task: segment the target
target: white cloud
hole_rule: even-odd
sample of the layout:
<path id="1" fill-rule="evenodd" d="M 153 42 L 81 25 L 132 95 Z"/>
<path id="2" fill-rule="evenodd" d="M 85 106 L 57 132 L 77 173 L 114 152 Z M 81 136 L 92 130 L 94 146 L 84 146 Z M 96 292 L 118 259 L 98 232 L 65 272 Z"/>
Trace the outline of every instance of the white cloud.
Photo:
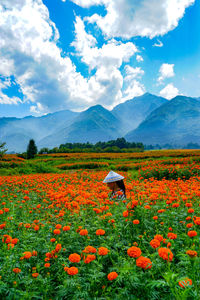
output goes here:
<path id="1" fill-rule="evenodd" d="M 12 76 L 10 75 L 13 74 L 14 70 L 14 63 L 12 59 L 8 59 L 4 57 L 0 57 L 0 75 L 6 77 Z"/>
<path id="2" fill-rule="evenodd" d="M 144 75 L 144 71 L 139 67 L 134 68 L 129 65 L 126 65 L 125 68 L 126 75 L 125 80 L 130 80 L 128 81 L 135 79 L 135 78 L 139 78 Z"/>
<path id="3" fill-rule="evenodd" d="M 73 2 L 83 7 L 89 7 L 95 5 L 104 5 L 108 14 L 102 16 L 95 14 L 90 17 L 86 18 L 90 23 L 96 23 L 105 35 L 110 38 L 115 37 L 122 37 L 128 39 L 135 36 L 144 36 L 152 38 L 158 36 L 163 35 L 178 26 L 178 22 L 183 16 L 187 7 L 193 4 L 196 0 L 159 0 L 161 1 L 153 0 L 83 0 L 70 0 Z"/>
<path id="4" fill-rule="evenodd" d="M 169 100 L 177 96 L 178 95 L 180 95 L 179 90 L 175 87 L 174 86 L 171 82 L 170 84 L 169 84 L 164 88 L 161 90 L 159 94 L 161 94 L 159 95 Z"/>
<path id="5" fill-rule="evenodd" d="M 73 109 L 80 110 L 92 105 L 99 103 L 111 108 L 116 104 L 120 103 L 122 97 L 123 77 L 119 69 L 124 62 L 128 62 L 131 57 L 137 52 L 136 46 L 132 42 L 123 43 L 112 39 L 105 44 L 100 48 L 96 47 L 97 41 L 93 36 L 85 31 L 84 23 L 80 18 L 76 17 L 75 29 L 76 39 L 72 43 L 81 59 L 90 69 L 95 71 L 95 74 L 86 79 L 79 73 L 69 57 L 60 55 L 62 51 L 57 45 L 59 37 L 59 33 L 54 23 L 50 20 L 48 10 L 41 0 L 13 0 L 11 4 L 8 0 L 2 0 L 0 6 L 0 62 L 2 62 L 0 67 L 1 75 L 5 79 L 6 76 L 14 76 L 16 83 L 19 85 L 20 91 L 24 96 L 23 101 L 28 101 L 32 102 L 31 111 L 36 114 L 42 114 L 63 109 Z M 10 101 L 15 102 L 19 100 L 17 97 L 10 99 L 4 94 L 4 102 Z"/>
<path id="6" fill-rule="evenodd" d="M 76 17 L 75 28 L 75 35 L 76 33 L 75 41 L 72 42 L 71 46 L 75 47 L 76 52 L 83 58 L 80 59 L 92 69 L 102 66 L 112 66 L 118 68 L 122 65 L 122 62 L 126 62 L 138 51 L 135 45 L 131 42 L 124 43 L 116 41 L 114 38 L 110 40 L 100 48 L 96 47 L 97 42 L 96 39 L 85 31 L 85 26 L 83 21 L 80 17 Z"/>
<path id="7" fill-rule="evenodd" d="M 175 76 L 174 69 L 174 64 L 163 63 L 160 68 L 159 71 L 160 75 L 158 79 L 158 82 L 161 83 L 162 83 L 163 80 L 167 78 L 169 78 Z"/>
<path id="8" fill-rule="evenodd" d="M 163 43 L 159 40 L 157 40 L 157 43 L 155 43 L 154 42 L 153 47 L 163 47 Z"/>
<path id="9" fill-rule="evenodd" d="M 75 48 L 77 55 L 81 56 L 81 61 L 87 65 L 90 70 L 96 70 L 96 73 L 92 77 L 88 79 L 88 89 L 82 92 L 87 96 L 87 99 L 94 104 L 99 103 L 103 104 L 107 108 L 111 108 L 115 105 L 119 104 L 121 100 L 122 96 L 121 90 L 123 85 L 123 78 L 121 73 L 119 69 L 124 62 L 128 62 L 133 55 L 138 51 L 136 47 L 133 43 L 129 42 L 125 43 L 119 42 L 114 39 L 109 40 L 100 48 L 96 47 L 97 42 L 95 38 L 90 34 L 86 32 L 84 23 L 80 17 L 76 17 L 75 28 L 75 39 L 71 45 Z"/>
<path id="10" fill-rule="evenodd" d="M 124 69 L 126 74 L 125 78 L 124 79 L 124 88 L 122 96 L 123 102 L 127 100 L 131 99 L 137 96 L 139 96 L 145 93 L 145 88 L 143 84 L 138 81 L 144 74 L 144 71 L 139 67 L 134 68 L 129 65 L 126 65 Z"/>
<path id="11" fill-rule="evenodd" d="M 0 77 L 0 104 L 11 104 L 9 105 L 16 104 L 14 105 L 21 103 L 19 102 L 23 102 L 17 97 L 9 97 L 5 94 L 4 90 L 8 89 L 11 85 L 11 81 L 10 78 L 5 78 L 5 80 L 2 80 Z"/>
<path id="12" fill-rule="evenodd" d="M 143 62 L 144 60 L 142 56 L 140 55 L 136 55 L 136 60 L 139 62 Z"/>
<path id="13" fill-rule="evenodd" d="M 124 90 L 123 95 L 123 99 L 122 103 L 123 102 L 127 100 L 131 99 L 137 96 L 143 95 L 145 93 L 145 89 L 144 85 L 140 83 L 140 82 L 136 80 L 132 80 L 128 85 L 126 89 Z"/>

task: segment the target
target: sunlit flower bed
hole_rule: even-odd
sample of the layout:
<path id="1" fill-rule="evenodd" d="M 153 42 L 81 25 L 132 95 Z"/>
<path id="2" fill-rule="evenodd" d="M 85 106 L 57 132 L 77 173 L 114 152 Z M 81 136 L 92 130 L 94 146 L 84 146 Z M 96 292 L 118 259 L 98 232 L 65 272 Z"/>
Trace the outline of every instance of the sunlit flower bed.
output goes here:
<path id="1" fill-rule="evenodd" d="M 1 236 L 0 247 L 0 293 L 1 299 L 175 299 L 199 299 L 200 291 L 200 186 L 200 177 L 192 177 L 188 180 L 164 180 L 159 181 L 152 178 L 143 180 L 133 180 L 124 172 L 120 173 L 126 177 L 127 199 L 123 201 L 116 199 L 110 201 L 108 195 L 109 191 L 102 181 L 108 172 L 102 171 L 87 171 L 77 172 L 73 171 L 68 174 L 39 174 L 19 176 L 0 176 L 0 230 Z"/>

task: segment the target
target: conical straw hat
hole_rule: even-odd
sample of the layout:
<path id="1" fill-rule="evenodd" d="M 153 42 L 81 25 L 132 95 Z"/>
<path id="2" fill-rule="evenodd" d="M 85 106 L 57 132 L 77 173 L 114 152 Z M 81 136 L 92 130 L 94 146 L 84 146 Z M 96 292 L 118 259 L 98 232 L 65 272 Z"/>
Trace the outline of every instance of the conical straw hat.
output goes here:
<path id="1" fill-rule="evenodd" d="M 103 181 L 103 183 L 106 183 L 118 181 L 124 179 L 124 177 L 117 173 L 113 171 L 110 171 Z"/>

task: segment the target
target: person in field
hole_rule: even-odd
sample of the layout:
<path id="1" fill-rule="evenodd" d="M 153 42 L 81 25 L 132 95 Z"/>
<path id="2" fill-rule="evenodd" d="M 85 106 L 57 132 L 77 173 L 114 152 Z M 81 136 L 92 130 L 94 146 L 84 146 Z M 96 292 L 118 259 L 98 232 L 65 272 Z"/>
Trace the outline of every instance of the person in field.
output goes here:
<path id="1" fill-rule="evenodd" d="M 110 171 L 103 181 L 103 183 L 107 183 L 107 185 L 112 192 L 111 193 L 109 197 L 113 200 L 125 200 L 126 198 L 126 190 L 123 179 L 124 179 L 124 177 L 117 173 L 112 171 Z"/>

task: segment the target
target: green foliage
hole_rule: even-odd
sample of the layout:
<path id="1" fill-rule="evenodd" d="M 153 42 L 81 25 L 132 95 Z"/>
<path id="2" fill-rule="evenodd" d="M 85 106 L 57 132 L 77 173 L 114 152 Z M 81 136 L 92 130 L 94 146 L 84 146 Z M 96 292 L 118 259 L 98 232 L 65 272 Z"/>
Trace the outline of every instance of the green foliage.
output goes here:
<path id="1" fill-rule="evenodd" d="M 29 142 L 27 149 L 27 159 L 29 159 L 34 158 L 37 153 L 37 148 L 35 144 L 35 142 L 32 138 Z"/>
<path id="2" fill-rule="evenodd" d="M 0 143 L 0 158 L 1 160 L 8 149 L 5 149 L 5 147 L 6 143 L 4 142 L 2 143 Z"/>
<path id="3" fill-rule="evenodd" d="M 141 143 L 136 143 L 132 142 L 132 143 L 126 141 L 125 138 L 117 138 L 116 140 L 112 140 L 105 142 L 100 142 L 100 141 L 95 144 L 92 144 L 88 142 L 86 143 L 69 143 L 61 144 L 58 148 L 54 148 L 50 150 L 47 148 L 42 148 L 39 153 L 47 152 L 48 153 L 55 153 L 86 152 L 94 152 L 98 153 L 105 152 L 111 153 L 130 152 L 140 152 L 144 151 L 144 145 Z"/>
<path id="4" fill-rule="evenodd" d="M 17 154 L 18 157 L 22 158 L 27 159 L 27 154 L 28 153 L 25 152 Z"/>

